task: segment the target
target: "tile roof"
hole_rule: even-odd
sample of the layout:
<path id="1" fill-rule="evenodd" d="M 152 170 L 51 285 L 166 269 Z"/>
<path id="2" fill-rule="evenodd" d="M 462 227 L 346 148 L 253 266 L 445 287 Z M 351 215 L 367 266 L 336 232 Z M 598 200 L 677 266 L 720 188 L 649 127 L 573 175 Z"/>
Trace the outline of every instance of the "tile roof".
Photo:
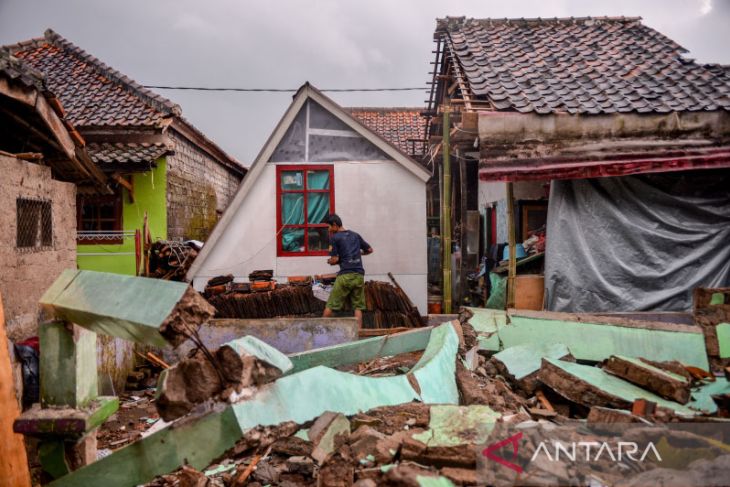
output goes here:
<path id="1" fill-rule="evenodd" d="M 5 47 L 15 56 L 45 74 L 48 87 L 59 97 L 67 113 L 67 119 L 78 128 L 119 126 L 124 127 L 160 127 L 168 117 L 180 115 L 181 111 L 179 106 L 164 98 L 144 88 L 134 81 L 103 63 L 96 58 L 49 29 L 45 33 L 44 37 Z"/>
<path id="2" fill-rule="evenodd" d="M 4 74 L 9 79 L 20 83 L 29 88 L 34 88 L 42 92 L 48 91 L 45 85 L 45 78 L 43 73 L 33 68 L 28 64 L 15 57 L 10 54 L 9 50 L 0 48 L 0 73 Z"/>
<path id="3" fill-rule="evenodd" d="M 140 164 L 152 163 L 160 157 L 172 152 L 172 148 L 162 143 L 91 143 L 87 145 L 87 149 L 93 161 L 103 167 L 103 164 L 107 164 L 142 163 Z"/>
<path id="4" fill-rule="evenodd" d="M 426 120 L 420 113 L 422 108 L 376 107 L 344 108 L 359 121 L 406 154 L 410 156 L 421 156 L 425 153 L 423 141 L 425 133 Z"/>
<path id="5" fill-rule="evenodd" d="M 608 113 L 689 111 L 730 109 L 730 77 L 725 66 L 702 65 L 682 56 L 687 51 L 670 39 L 641 23 L 640 18 L 613 17 L 553 19 L 470 19 L 459 17 L 438 19 L 436 33 L 445 39 L 446 47 L 456 58 L 471 91 L 478 98 L 488 100 L 495 110 L 545 113 L 562 112 L 588 114 Z"/>

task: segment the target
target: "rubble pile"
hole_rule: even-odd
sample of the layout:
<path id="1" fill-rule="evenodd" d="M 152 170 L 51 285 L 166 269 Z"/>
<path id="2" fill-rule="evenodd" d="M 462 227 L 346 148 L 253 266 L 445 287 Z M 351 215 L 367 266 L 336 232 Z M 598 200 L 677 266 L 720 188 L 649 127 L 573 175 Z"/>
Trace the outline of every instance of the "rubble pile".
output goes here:
<path id="1" fill-rule="evenodd" d="M 159 240 L 151 244 L 149 251 L 148 262 L 148 270 L 144 276 L 148 277 L 176 281 L 184 281 L 187 273 L 198 254 L 198 249 L 194 243 L 187 243 Z"/>
<path id="2" fill-rule="evenodd" d="M 714 376 L 701 378 L 679 362 L 612 356 L 595 365 L 578 364 L 567 346 L 536 344 L 494 352 L 483 346 L 487 334 L 472 327 L 468 311 L 454 325 L 460 340 L 455 372 L 460 404 L 433 405 L 416 402 L 374 408 L 354 415 L 329 411 L 308 422 L 256 427 L 247 431 L 234 447 L 201 471 L 188 466 L 155 479 L 150 486 L 185 485 L 216 486 L 266 485 L 359 486 L 481 485 L 488 482 L 483 475 L 491 475 L 489 484 L 505 481 L 504 471 L 480 467 L 479 452 L 494 438 L 504 439 L 510 428 L 519 428 L 522 448 L 534 452 L 548 431 L 554 441 L 594 443 L 601 441 L 601 427 L 634 424 L 626 434 L 627 442 L 647 439 L 685 445 L 693 442 L 715 455 L 715 460 L 684 465 L 688 485 L 705 474 L 702 466 L 727 465 L 730 459 L 725 444 L 692 432 L 664 431 L 660 434 L 649 426 L 730 416 L 722 400 L 730 391 L 711 382 Z M 628 466 L 604 456 L 595 468 L 600 477 L 581 477 L 579 460 L 556 463 L 541 457 L 530 463 L 530 481 L 547 485 L 568 484 L 572 482 L 637 485 L 659 464 L 654 460 Z M 396 376 L 410 371 L 424 352 L 408 352 L 393 356 L 380 357 L 342 369 L 355 374 L 374 377 Z M 709 405 L 698 400 L 701 389 L 710 385 L 718 390 L 714 411 L 700 409 Z M 633 398 L 629 401 L 622 391 L 630 389 Z"/>

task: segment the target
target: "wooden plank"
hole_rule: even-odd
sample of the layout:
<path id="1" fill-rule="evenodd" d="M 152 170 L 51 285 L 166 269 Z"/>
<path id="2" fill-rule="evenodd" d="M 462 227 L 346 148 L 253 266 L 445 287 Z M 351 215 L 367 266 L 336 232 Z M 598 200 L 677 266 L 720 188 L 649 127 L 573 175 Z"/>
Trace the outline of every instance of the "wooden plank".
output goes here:
<path id="1" fill-rule="evenodd" d="M 13 432 L 13 423 L 20 414 L 20 409 L 16 397 L 7 338 L 2 300 L 0 295 L 0 439 L 0 479 L 7 485 L 22 487 L 30 487 L 31 484 L 26 453 L 23 436 Z"/>

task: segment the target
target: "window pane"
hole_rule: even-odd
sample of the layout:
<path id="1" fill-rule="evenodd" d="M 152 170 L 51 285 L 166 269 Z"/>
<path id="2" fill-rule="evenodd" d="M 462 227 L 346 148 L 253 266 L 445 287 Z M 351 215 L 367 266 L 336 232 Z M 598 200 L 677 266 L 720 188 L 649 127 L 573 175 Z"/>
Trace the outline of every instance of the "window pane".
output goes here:
<path id="1" fill-rule="evenodd" d="M 320 190 L 329 189 L 329 174 L 330 174 L 328 170 L 307 170 L 307 189 L 314 190 Z"/>
<path id="2" fill-rule="evenodd" d="M 106 203 L 105 204 L 101 204 L 99 207 L 99 217 L 102 218 L 114 218 L 115 216 L 115 209 L 114 204 L 110 204 Z"/>
<path id="3" fill-rule="evenodd" d="M 281 212 L 281 219 L 282 225 L 291 225 L 304 224 L 304 193 L 287 193 L 281 195 L 282 199 Z"/>
<path id="4" fill-rule="evenodd" d="M 305 229 L 299 228 L 284 228 L 281 233 L 282 245 L 282 250 L 289 252 L 304 252 L 304 235 Z"/>
<path id="5" fill-rule="evenodd" d="M 313 224 L 322 223 L 327 215 L 330 213 L 329 199 L 330 195 L 329 193 L 308 193 L 308 202 L 307 200 L 308 208 L 308 223 Z"/>
<path id="6" fill-rule="evenodd" d="M 303 176 L 302 171 L 281 171 L 281 188 L 285 190 L 303 190 Z"/>
<path id="7" fill-rule="evenodd" d="M 114 231 L 115 229 L 115 223 L 112 219 L 112 221 L 106 220 L 104 220 L 99 222 L 99 230 L 104 231 Z"/>
<path id="8" fill-rule="evenodd" d="M 308 239 L 309 251 L 324 251 L 328 250 L 329 244 L 329 238 L 328 231 L 327 227 L 319 227 L 315 228 L 308 228 Z"/>

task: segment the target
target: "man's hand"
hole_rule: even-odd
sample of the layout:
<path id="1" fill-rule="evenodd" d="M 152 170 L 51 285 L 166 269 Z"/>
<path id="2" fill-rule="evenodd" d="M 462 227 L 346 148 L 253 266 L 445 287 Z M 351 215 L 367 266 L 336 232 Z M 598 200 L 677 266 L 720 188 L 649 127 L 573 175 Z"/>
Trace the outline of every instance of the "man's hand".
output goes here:
<path id="1" fill-rule="evenodd" d="M 332 256 L 328 258 L 327 263 L 331 265 L 336 265 L 339 261 L 339 257 L 337 256 Z"/>
<path id="2" fill-rule="evenodd" d="M 368 249 L 360 251 L 362 252 L 362 255 L 368 255 L 373 253 L 373 249 L 374 248 L 370 247 Z"/>

